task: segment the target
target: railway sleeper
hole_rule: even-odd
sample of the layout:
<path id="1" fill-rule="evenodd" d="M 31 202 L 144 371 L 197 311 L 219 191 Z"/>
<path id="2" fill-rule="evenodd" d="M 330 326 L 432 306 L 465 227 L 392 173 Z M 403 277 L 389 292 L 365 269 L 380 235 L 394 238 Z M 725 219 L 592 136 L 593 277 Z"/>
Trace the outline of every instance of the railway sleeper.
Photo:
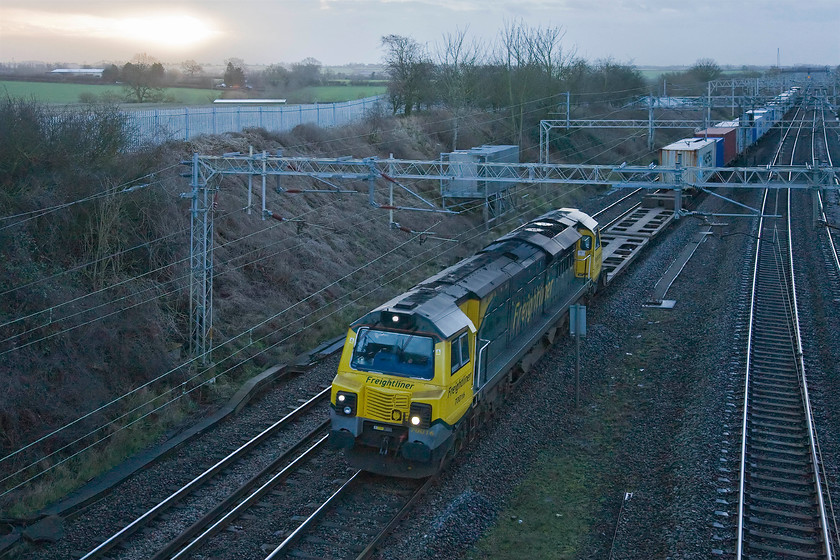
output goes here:
<path id="1" fill-rule="evenodd" d="M 800 512 L 780 511 L 778 515 L 782 517 L 789 517 L 796 513 L 802 513 L 808 518 L 813 519 L 813 515 L 808 513 L 813 511 L 814 507 L 813 502 L 806 504 L 798 500 L 790 500 L 755 494 L 749 491 L 749 497 L 763 504 L 770 504 L 781 505 L 791 507 L 803 508 L 805 512 Z"/>
<path id="2" fill-rule="evenodd" d="M 757 383 L 756 387 L 773 389 L 784 392 L 795 393 L 799 391 L 799 380 L 793 367 L 782 370 L 771 368 L 757 364 L 753 361 L 753 382 Z"/>
<path id="3" fill-rule="evenodd" d="M 757 464 L 764 462 L 772 462 L 777 465 L 789 465 L 792 467 L 802 467 L 806 463 L 802 460 L 788 459 L 781 457 L 774 457 L 760 453 L 750 452 L 749 456 L 752 463 Z"/>
<path id="4" fill-rule="evenodd" d="M 791 333 L 786 330 L 772 330 L 760 329 L 753 332 L 753 342 L 752 349 L 753 355 L 765 357 L 772 359 L 779 360 L 792 357 L 792 351 L 789 346 L 792 339 Z"/>
<path id="5" fill-rule="evenodd" d="M 772 319 L 773 323 L 762 323 L 760 327 L 779 330 L 787 326 L 788 316 L 787 311 L 779 308 L 785 306 L 784 302 L 783 291 L 775 289 L 771 286 L 767 286 L 758 298 L 759 303 L 762 304 L 756 311 L 757 315 L 764 319 Z"/>
<path id="6" fill-rule="evenodd" d="M 813 553 L 798 551 L 792 551 L 789 549 L 764 545 L 757 543 L 748 543 L 748 547 L 753 549 L 762 550 L 768 552 L 801 558 L 805 558 L 809 559 L 814 558 L 820 558 L 821 555 Z"/>
<path id="7" fill-rule="evenodd" d="M 359 545 L 348 543 L 344 543 L 327 540 L 323 538 L 315 536 L 307 536 L 303 538 L 303 542 L 317 546 L 321 546 L 325 547 L 329 550 L 341 549 L 353 552 L 357 554 L 364 550 L 364 547 Z"/>
<path id="8" fill-rule="evenodd" d="M 782 413 L 791 416 L 801 416 L 801 406 L 796 406 L 781 404 L 777 404 L 764 401 L 760 399 L 753 399 L 751 400 L 753 407 L 760 409 L 760 411 L 766 414 L 768 413 L 773 414 Z"/>
<path id="9" fill-rule="evenodd" d="M 814 500 L 808 496 L 803 496 L 801 492 L 796 494 L 792 494 L 785 491 L 785 489 L 778 489 L 770 487 L 770 490 L 761 490 L 762 493 L 756 493 L 752 485 L 750 485 L 751 496 L 760 497 L 761 501 L 765 501 L 770 499 L 781 500 L 790 499 L 797 505 L 794 507 L 803 508 L 807 514 L 807 512 L 813 511 Z M 762 488 L 769 488 L 766 486 L 762 485 Z"/>
<path id="10" fill-rule="evenodd" d="M 784 468 L 773 465 L 769 465 L 765 463 L 759 464 L 752 464 L 751 468 L 783 475 L 787 475 L 804 478 L 806 479 L 802 482 L 795 480 L 782 478 L 774 479 L 760 473 L 753 473 L 750 478 L 764 478 L 768 480 L 773 480 L 786 483 L 806 486 L 814 482 L 808 479 L 813 473 L 809 468 L 795 469 Z"/>
<path id="11" fill-rule="evenodd" d="M 801 405 L 801 399 L 793 396 L 788 393 L 777 391 L 772 391 L 762 388 L 753 388 L 754 398 L 759 400 L 761 402 L 767 402 L 779 406 L 783 405 L 788 406 Z"/>
<path id="12" fill-rule="evenodd" d="M 760 379 L 752 379 L 756 383 L 751 384 L 751 392 L 755 394 L 763 394 L 776 397 L 785 398 L 796 398 L 797 401 L 801 400 L 798 398 L 799 392 L 798 390 L 799 386 L 798 379 L 796 383 L 786 383 L 785 386 L 781 387 L 774 383 L 767 383 Z M 791 397 L 791 385 L 795 385 L 793 394 L 797 397 Z"/>
<path id="13" fill-rule="evenodd" d="M 786 529 L 803 533 L 812 534 L 818 534 L 818 529 L 810 525 L 805 525 L 781 522 L 782 521 L 771 520 L 753 516 L 750 516 L 749 521 L 754 524 Z"/>
<path id="14" fill-rule="evenodd" d="M 786 437 L 780 434 L 771 434 L 753 434 L 750 439 L 751 443 L 758 444 L 769 444 L 783 447 L 799 449 L 805 449 L 804 441 L 800 438 L 791 436 L 794 441 L 784 441 L 780 438 Z M 764 436 L 774 436 L 772 437 L 766 437 Z"/>
<path id="15" fill-rule="evenodd" d="M 797 439 L 800 441 L 807 441 L 807 431 L 800 426 L 782 426 L 781 429 L 776 427 L 770 428 L 757 424 L 749 428 L 750 435 L 761 436 L 775 437 L 791 439 Z"/>
<path id="16" fill-rule="evenodd" d="M 763 507 L 756 505 L 752 505 L 748 504 L 747 507 L 751 513 L 752 512 L 761 513 L 786 518 L 799 519 L 805 521 L 813 521 L 814 519 L 813 515 L 805 513 L 801 513 L 787 510 L 784 511 L 772 508 Z"/>
<path id="17" fill-rule="evenodd" d="M 768 453 L 768 460 L 773 461 L 774 454 L 782 458 L 786 457 L 797 458 L 802 458 L 803 464 L 810 464 L 809 456 L 807 454 L 807 450 L 803 447 L 798 450 L 789 450 L 763 446 L 759 445 L 751 444 L 750 456 L 753 456 L 754 452 L 764 452 Z"/>
<path id="18" fill-rule="evenodd" d="M 804 415 L 799 411 L 778 411 L 773 414 L 781 414 L 787 417 L 792 419 L 797 420 Z M 754 411 L 752 415 L 762 418 L 775 418 L 775 416 L 766 416 L 765 411 Z"/>
<path id="19" fill-rule="evenodd" d="M 378 532 L 377 528 L 357 526 L 351 526 L 344 523 L 338 523 L 330 521 L 327 521 L 321 524 L 324 528 L 335 529 L 368 536 L 375 536 Z"/>
<path id="20" fill-rule="evenodd" d="M 749 486 L 751 490 L 766 491 L 775 492 L 779 490 L 778 487 L 774 486 L 766 485 L 751 481 Z M 788 488 L 784 490 L 786 494 L 803 496 L 804 497 L 813 497 L 813 491 L 803 490 L 796 490 Z"/>
<path id="21" fill-rule="evenodd" d="M 764 429 L 782 432 L 805 432 L 803 428 L 804 424 L 796 419 L 792 421 L 788 419 L 780 419 L 776 417 L 769 417 L 759 414 L 752 414 L 750 419 L 751 423 L 751 427 L 756 426 Z"/>
<path id="22" fill-rule="evenodd" d="M 753 351 L 767 354 L 778 355 L 783 351 L 788 352 L 788 350 L 781 350 L 782 345 L 791 343 L 791 334 L 787 328 L 780 327 L 774 328 L 767 325 L 759 325 L 753 333 L 753 341 L 759 344 L 753 346 Z"/>
<path id="23" fill-rule="evenodd" d="M 792 358 L 781 358 L 775 359 L 768 356 L 754 356 L 752 362 L 753 370 L 761 376 L 760 379 L 766 383 L 776 383 L 785 387 L 798 386 L 798 378 L 796 374 L 796 365 Z"/>
<path id="24" fill-rule="evenodd" d="M 821 544 L 817 539 L 813 539 L 798 537 L 775 533 L 770 533 L 762 531 L 749 530 L 749 535 L 776 540 L 780 540 L 788 543 L 809 546 L 815 546 Z"/>
<path id="25" fill-rule="evenodd" d="M 753 362 L 753 381 L 759 382 L 759 387 L 764 388 L 774 389 L 791 393 L 797 393 L 800 386 L 794 363 L 779 368 L 763 365 L 755 360 Z"/>
<path id="26" fill-rule="evenodd" d="M 791 353 L 789 346 L 792 339 L 791 335 L 788 331 L 777 330 L 769 331 L 765 329 L 761 329 L 753 332 L 753 339 L 752 352 L 757 355 L 780 359 L 785 357 Z"/>
<path id="27" fill-rule="evenodd" d="M 754 401 L 765 402 L 773 406 L 784 406 L 791 407 L 795 406 L 801 408 L 801 399 L 799 398 L 798 391 L 782 391 L 774 390 L 765 386 L 754 387 L 751 393 Z"/>

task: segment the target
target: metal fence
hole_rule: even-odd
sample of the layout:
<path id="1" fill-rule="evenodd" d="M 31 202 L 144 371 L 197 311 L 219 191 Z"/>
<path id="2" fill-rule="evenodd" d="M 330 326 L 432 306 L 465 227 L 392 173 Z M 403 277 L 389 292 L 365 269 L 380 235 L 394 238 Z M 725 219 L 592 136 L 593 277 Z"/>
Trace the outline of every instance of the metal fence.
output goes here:
<path id="1" fill-rule="evenodd" d="M 171 140 L 188 141 L 201 135 L 241 131 L 248 128 L 262 128 L 274 132 L 288 131 L 301 124 L 312 124 L 322 127 L 333 127 L 357 122 L 378 105 L 385 102 L 385 96 L 376 96 L 347 102 L 295 105 L 182 107 L 169 109 L 137 110 L 125 110 L 129 126 L 136 131 L 136 145 L 158 144 Z"/>

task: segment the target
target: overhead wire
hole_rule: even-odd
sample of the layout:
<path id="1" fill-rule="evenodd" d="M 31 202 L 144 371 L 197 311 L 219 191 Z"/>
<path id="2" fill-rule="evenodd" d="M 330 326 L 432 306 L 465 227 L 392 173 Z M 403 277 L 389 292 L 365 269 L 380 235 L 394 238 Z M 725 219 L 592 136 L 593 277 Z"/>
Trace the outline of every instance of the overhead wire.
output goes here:
<path id="1" fill-rule="evenodd" d="M 13 323 L 45 312 L 50 311 L 67 304 L 72 303 L 90 295 L 118 286 L 127 282 L 147 275 L 186 260 L 185 258 L 181 260 L 156 270 L 157 271 L 152 271 L 131 279 L 126 280 L 115 285 L 104 288 L 92 294 L 88 294 L 67 302 L 49 308 L 22 318 L 16 319 Z M 84 314 L 96 309 L 110 305 L 137 295 L 138 294 L 131 294 L 109 302 L 87 309 L 78 312 L 62 318 L 61 320 L 66 320 L 73 317 Z M 155 298 L 138 303 L 122 309 L 116 312 L 110 313 L 103 316 L 100 318 L 106 318 L 123 311 L 127 309 L 130 309 L 149 302 L 171 294 L 173 292 L 167 292 Z M 64 330 L 53 333 L 50 337 L 57 336 L 84 325 L 85 326 L 98 319 L 94 319 Z M 45 325 L 40 325 L 22 333 L 18 333 L 0 342 L 6 342 L 39 329 Z M 637 134 L 626 138 L 616 143 L 613 147 L 614 147 L 641 135 L 641 133 L 637 133 Z M 44 339 L 42 338 L 17 347 L 13 349 L 14 350 L 25 347 L 38 342 L 42 342 Z M 180 277 L 180 278 L 168 282 L 171 283 L 184 278 L 185 276 Z M 255 235 L 259 232 L 243 236 L 243 238 Z M 606 153 L 611 148 L 606 148 L 600 153 Z M 10 352 L 11 350 L 6 350 L 8 351 L 0 352 L 0 355 Z M 5 326 L 11 323 L 11 322 L 2 325 L 0 327 Z M 153 287 L 146 290 L 154 289 Z M 589 158 L 594 160 L 594 155 L 593 158 Z M 271 229 L 270 227 L 265 229 Z M 52 322 L 48 323 L 52 325 Z"/>
<path id="2" fill-rule="evenodd" d="M 278 317 L 282 314 L 285 313 L 294 308 L 302 302 L 299 302 L 292 306 L 291 306 L 286 309 L 259 323 L 236 336 L 221 344 L 220 347 L 242 336 L 246 333 L 260 327 L 264 325 L 268 322 Z M 106 407 L 111 405 L 110 403 L 96 409 L 90 413 L 81 417 L 72 423 L 67 425 L 56 431 L 43 437 L 50 437 L 55 434 L 59 431 L 71 426 L 74 423 L 80 421 L 85 418 L 89 417 L 90 415 L 102 410 Z M 341 278 L 330 284 L 323 289 L 325 289 L 331 286 L 335 285 L 335 283 L 340 281 L 344 278 L 356 273 L 356 271 Z M 34 442 L 28 446 L 17 451 L 15 454 L 39 442 L 44 440 L 40 439 Z M 371 262 L 375 262 L 380 259 L 385 257 L 389 253 L 387 253 L 378 257 Z M 133 392 L 139 390 L 144 387 L 148 386 L 148 383 L 132 391 Z M 13 455 L 10 455 L 0 460 L 1 462 L 7 459 Z M 167 374 L 164 374 L 155 379 L 158 380 L 165 376 Z M 119 399 L 115 399 L 112 403 L 117 401 Z M 150 383 L 154 382 L 156 380 L 152 380 Z M 183 363 L 179 368 L 183 367 Z M 192 361 L 186 363 L 188 364 L 192 362 Z M 170 264 L 165 267 L 171 266 Z M 130 392 L 125 395 L 131 394 Z M 309 298 L 304 298 L 307 299 Z M 306 300 L 301 300 L 304 301 Z"/>
<path id="3" fill-rule="evenodd" d="M 418 236 L 414 236 L 416 237 L 410 239 L 410 240 L 403 243 L 396 247 L 381 255 L 350 273 L 340 278 L 325 286 L 318 291 L 307 297 L 312 297 L 317 294 L 322 292 L 332 287 L 343 280 L 353 275 L 362 270 L 371 264 L 393 252 L 416 238 Z M 116 421 L 118 421 L 134 413 L 139 409 L 162 397 L 159 396 L 151 400 L 125 413 L 119 417 L 111 421 L 108 425 Z M 250 331 L 260 326 L 267 321 L 263 321 L 263 322 L 256 325 L 247 330 L 243 331 L 239 334 L 231 338 L 227 341 L 221 344 L 220 343 L 220 347 L 225 345 L 229 342 L 233 341 L 243 336 Z M 105 426 L 100 426 L 93 431 L 80 438 L 64 447 L 63 447 L 56 451 L 56 453 L 60 452 L 67 448 L 67 447 L 79 442 L 88 437 L 93 433 L 103 428 Z M 373 279 L 367 283 L 362 285 L 361 288 L 363 288 L 369 285 L 373 284 L 377 286 L 377 288 L 359 297 L 364 297 L 364 295 L 368 295 L 377 289 L 379 289 L 379 279 Z M 275 318 L 293 309 L 305 300 L 301 300 L 283 310 L 274 316 Z M 483 225 L 478 225 L 480 226 L 475 226 L 472 230 L 473 231 L 479 232 L 473 238 L 483 235 Z M 394 282 L 409 272 L 407 271 L 388 281 L 389 284 Z M 22 448 L 13 454 L 0 459 L 0 462 L 4 461 L 14 455 L 25 449 L 26 448 Z M 245 347 L 236 352 L 230 356 L 226 357 L 222 362 L 222 363 L 226 360 L 230 359 L 240 352 L 244 351 Z M 265 336 L 269 336 L 277 332 L 277 329 L 254 342 L 255 343 L 264 340 Z M 421 252 L 420 255 L 435 251 L 435 248 L 431 247 L 425 251 Z M 324 307 L 330 304 L 327 304 L 321 308 L 315 310 L 309 314 L 298 320 L 300 320 L 318 311 Z M 429 261 L 427 260 L 410 270 L 414 270 L 420 266 L 427 263 Z M 148 387 L 148 384 L 146 384 L 134 390 L 134 392 L 142 388 Z M 100 408 L 91 412 L 94 413 L 100 411 L 104 407 L 100 407 Z M 458 235 L 459 237 L 467 233 L 471 230 L 465 230 L 467 231 Z M 176 371 L 181 367 L 188 364 L 182 364 L 179 368 L 174 368 L 176 369 L 170 371 Z M 505 223 L 516 218 L 513 217 L 505 221 Z M 44 437 L 50 437 L 55 433 L 49 434 Z M 89 446 L 80 451 L 81 452 L 91 447 Z M 6 481 L 9 477 L 7 477 L 0 482 Z M 451 250 L 451 247 L 445 250 L 444 252 Z M 30 467 L 24 467 L 23 471 L 25 470 Z M 572 190 L 576 190 L 582 187 L 578 187 Z M 34 444 L 38 443 L 37 441 L 32 443 Z M 358 297 L 357 299 L 353 301 L 358 301 Z M 284 341 L 289 338 L 287 337 Z M 415 256 L 411 258 L 416 258 Z M 267 350 L 262 350 L 263 352 Z M 228 369 L 224 371 L 229 371 Z M 189 381 L 188 379 L 185 383 Z M 104 406 L 109 406 L 108 404 Z M 437 256 L 437 253 L 434 254 Z M 88 417 L 89 415 L 84 416 Z M 95 445 L 95 443 L 91 445 Z M 160 378 L 156 379 L 159 380 Z M 26 447 L 32 447 L 31 446 Z"/>
<path id="4" fill-rule="evenodd" d="M 56 304 L 49 307 L 5 322 L 0 324 L 1 328 L 45 314 L 50 314 L 50 319 L 48 323 L 36 326 L 3 339 L 0 343 L 8 342 L 52 324 L 94 311 L 126 299 L 158 288 L 161 286 L 154 286 L 123 297 L 96 305 L 56 319 L 52 316 L 54 312 L 66 306 L 107 291 L 162 271 L 173 266 L 189 261 L 189 256 L 165 265 L 120 281 L 61 303 Z M 260 234 L 280 226 L 282 222 L 272 222 L 270 225 L 259 230 L 219 244 L 216 248 L 222 248 Z M 316 211 L 315 207 L 291 219 L 292 221 L 300 219 Z M 163 285 L 174 283 L 190 276 L 188 273 L 167 281 Z M 215 219 L 221 219 L 240 210 L 235 210 Z M 7 291 L 0 295 L 9 293 L 22 287 L 18 287 Z M 60 331 L 52 334 L 55 335 L 62 334 L 67 331 Z M 170 292 L 152 299 L 158 299 L 172 292 Z M 90 266 L 90 262 L 79 266 Z M 174 234 L 157 239 L 164 239 Z M 177 234 L 184 233 L 180 230 Z M 37 342 L 44 340 L 40 338 Z M 1 355 L 7 352 L 0 352 Z M 23 347 L 20 346 L 12 350 Z M 109 314 L 104 317 L 113 315 Z"/>
<path id="5" fill-rule="evenodd" d="M 131 281 L 144 277 L 174 265 L 185 261 L 186 259 L 181 260 L 148 272 L 103 288 L 94 292 L 79 297 L 64 303 L 55 305 L 45 309 L 5 323 L 0 326 L 1 327 L 45 313 L 49 312 L 50 314 L 60 307 L 73 303 L 85 298 L 119 286 Z M 58 321 L 64 320 L 87 313 L 105 306 L 122 301 L 138 294 L 133 294 L 130 296 L 124 296 L 114 301 L 108 302 L 92 308 L 86 309 L 62 318 Z M 22 333 L 18 333 L 0 342 L 6 342 L 20 337 L 41 328 L 45 325 L 40 325 Z M 70 329 L 89 324 L 92 321 L 89 321 Z M 163 297 L 173 292 L 168 292 L 158 297 Z M 111 316 L 115 313 L 109 313 L 102 318 Z M 55 335 L 62 334 L 67 330 L 55 333 Z M 136 304 L 122 310 L 136 307 Z M 41 342 L 43 338 L 32 342 Z M 53 324 L 52 318 L 48 324 Z M 7 353 L 7 351 L 0 353 L 0 355 Z M 183 275 L 180 279 L 184 279 Z M 145 303 L 150 300 L 141 303 Z"/>
<path id="6" fill-rule="evenodd" d="M 0 231 L 11 228 L 55 212 L 66 209 L 73 206 L 117 194 L 124 194 L 135 192 L 141 188 L 147 188 L 163 182 L 159 181 L 137 185 L 138 181 L 144 180 L 171 169 L 179 166 L 181 164 L 174 164 L 169 166 L 137 178 L 131 179 L 113 187 L 107 189 L 70 202 L 63 203 L 46 208 L 34 210 L 9 216 L 0 217 L 0 221 L 8 220 L 26 216 L 26 218 L 10 224 L 0 226 Z"/>
<path id="7" fill-rule="evenodd" d="M 134 394 L 139 390 L 146 388 L 151 384 L 155 383 L 162 380 L 167 376 L 194 361 L 194 359 L 182 364 L 181 364 L 161 375 L 118 397 L 69 423 L 62 427 L 49 433 L 28 445 L 21 448 L 14 453 L 0 459 L 0 463 L 4 461 L 16 454 L 42 441 L 46 438 L 51 437 L 64 430 L 89 417 L 93 414 L 101 411 Z M 239 338 L 258 327 L 266 321 L 264 321 L 248 328 L 219 345 L 222 346 Z M 372 263 L 369 262 L 356 269 L 352 274 L 364 269 Z M 359 220 L 358 223 L 365 223 L 365 214 L 358 216 Z M 169 294 L 178 292 L 176 290 L 172 290 Z M 141 302 L 137 305 L 141 305 L 147 302 Z M 240 266 L 247 266 L 247 263 Z M 220 272 L 219 275 L 226 273 Z M 399 246 L 406 245 L 404 243 Z M 371 211 L 376 210 L 371 208 Z M 72 327 L 77 328 L 78 326 Z M 376 259 L 381 258 L 381 256 Z"/>
<path id="8" fill-rule="evenodd" d="M 144 384 L 79 418 L 0 459 L 1 463 L 45 440 L 100 411 L 143 389 L 188 365 L 198 358 L 193 359 L 172 369 L 158 377 Z M 299 305 L 334 286 L 334 285 L 366 268 L 391 253 L 411 242 L 413 238 L 402 243 L 388 251 L 320 289 L 274 315 L 275 318 L 295 308 Z M 57 450 L 46 457 L 39 458 L 36 463 L 57 453 L 81 441 L 105 427 L 132 414 L 149 403 L 162 397 L 158 396 L 153 399 L 123 414 L 116 419 L 96 428 L 80 438 Z M 240 338 L 267 322 L 263 321 L 245 330 L 223 342 L 218 347 L 222 347 Z M 28 465 L 0 480 L 3 482 L 30 468 L 33 465 Z M 219 362 L 220 364 L 231 359 L 248 347 L 244 347 L 227 356 Z M 168 394 L 178 387 L 172 387 L 163 394 Z M 2 495 L 19 487 L 19 485 L 14 488 L 8 490 Z"/>
<path id="9" fill-rule="evenodd" d="M 140 296 L 145 293 L 158 290 L 168 285 L 176 285 L 175 289 L 157 294 L 153 297 L 140 301 L 119 309 L 63 329 L 52 332 L 45 336 L 19 344 L 5 350 L 0 351 L 0 356 L 24 349 L 31 346 L 73 331 L 77 329 L 111 317 L 159 299 L 175 294 L 181 289 L 176 286 L 179 281 L 189 278 L 190 273 L 186 273 L 180 276 L 155 285 L 147 287 L 137 292 L 131 293 L 62 317 L 46 324 L 36 326 L 29 329 L 5 338 L 0 343 L 11 342 L 25 335 L 39 330 L 48 325 L 52 325 L 76 317 Z M 219 276 L 282 253 L 291 249 L 286 249 L 283 251 L 263 257 L 236 267 L 231 270 L 215 273 L 214 278 Z M 281 222 L 260 230 L 264 232 L 279 226 L 283 223 Z M 167 268 L 190 259 L 186 258 L 161 268 Z M 240 241 L 241 237 L 236 240 L 222 244 L 218 248 Z M 25 319 L 52 310 L 48 309 L 24 318 Z M 285 241 L 286 237 L 269 244 L 269 246 Z M 77 298 L 61 305 L 71 303 L 83 298 Z M 242 237 L 251 237 L 254 233 Z M 6 323 L 0 327 L 10 324 Z M 312 212 L 308 211 L 304 215 Z"/>

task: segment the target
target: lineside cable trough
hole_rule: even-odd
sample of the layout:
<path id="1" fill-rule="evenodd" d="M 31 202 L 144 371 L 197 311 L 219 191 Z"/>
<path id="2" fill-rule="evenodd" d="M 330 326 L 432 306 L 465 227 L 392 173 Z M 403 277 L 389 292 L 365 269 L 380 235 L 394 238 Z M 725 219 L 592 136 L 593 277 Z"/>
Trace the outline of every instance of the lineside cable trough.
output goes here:
<path id="1" fill-rule="evenodd" d="M 651 299 L 644 303 L 642 307 L 649 308 L 671 309 L 676 305 L 676 300 L 668 299 L 664 298 L 673 283 L 680 274 L 701 243 L 703 243 L 708 235 L 712 234 L 711 229 L 695 233 L 692 239 L 683 249 L 654 287 L 654 291 Z"/>

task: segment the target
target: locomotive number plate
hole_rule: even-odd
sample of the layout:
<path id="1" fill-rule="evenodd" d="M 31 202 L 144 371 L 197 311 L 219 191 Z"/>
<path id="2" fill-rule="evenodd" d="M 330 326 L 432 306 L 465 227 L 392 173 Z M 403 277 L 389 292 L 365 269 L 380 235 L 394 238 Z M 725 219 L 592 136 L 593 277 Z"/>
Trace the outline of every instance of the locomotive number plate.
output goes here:
<path id="1" fill-rule="evenodd" d="M 388 432 L 392 432 L 392 428 L 384 426 L 376 425 L 374 425 L 373 428 L 374 430 Z"/>

